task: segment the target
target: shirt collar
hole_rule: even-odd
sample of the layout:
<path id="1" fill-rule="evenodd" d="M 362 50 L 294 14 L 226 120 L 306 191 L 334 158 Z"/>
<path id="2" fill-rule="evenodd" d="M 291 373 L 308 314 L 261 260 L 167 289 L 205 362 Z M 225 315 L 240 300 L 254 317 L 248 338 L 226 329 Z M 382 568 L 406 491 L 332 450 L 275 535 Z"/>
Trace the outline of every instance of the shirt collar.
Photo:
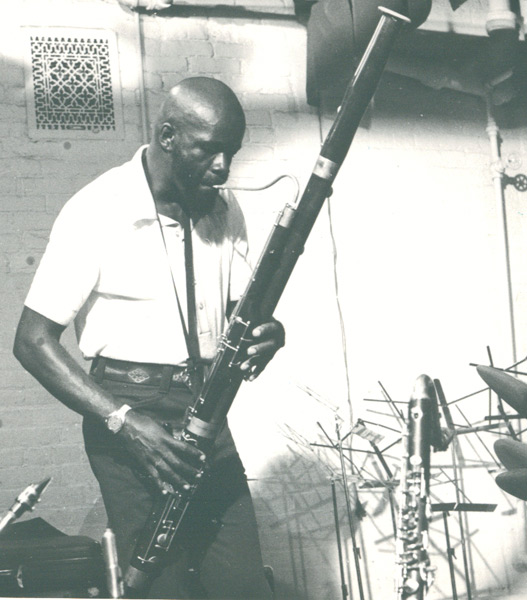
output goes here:
<path id="1" fill-rule="evenodd" d="M 136 226 L 145 225 L 157 220 L 157 214 L 153 197 L 145 173 L 142 162 L 142 155 L 148 146 L 144 145 L 139 148 L 127 165 L 129 172 L 128 181 L 130 193 L 127 201 L 130 218 Z"/>

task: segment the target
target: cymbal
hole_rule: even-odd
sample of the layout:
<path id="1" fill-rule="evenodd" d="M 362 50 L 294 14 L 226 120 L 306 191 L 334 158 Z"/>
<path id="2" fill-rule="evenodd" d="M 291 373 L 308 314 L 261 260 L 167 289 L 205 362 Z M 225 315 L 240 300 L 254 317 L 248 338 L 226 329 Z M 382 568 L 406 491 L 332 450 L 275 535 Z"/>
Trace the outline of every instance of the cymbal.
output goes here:
<path id="1" fill-rule="evenodd" d="M 492 390 L 497 393 L 499 397 L 517 411 L 520 416 L 527 417 L 527 384 L 513 376 L 501 370 L 488 366 L 481 365 L 477 367 L 477 372 Z"/>
<path id="2" fill-rule="evenodd" d="M 507 438 L 500 438 L 494 442 L 494 449 L 499 460 L 508 469 L 527 468 L 527 444 Z"/>
<path id="3" fill-rule="evenodd" d="M 527 468 L 520 468 L 518 469 L 513 469 L 499 474 L 495 480 L 498 486 L 504 491 L 522 500 L 527 501 Z"/>

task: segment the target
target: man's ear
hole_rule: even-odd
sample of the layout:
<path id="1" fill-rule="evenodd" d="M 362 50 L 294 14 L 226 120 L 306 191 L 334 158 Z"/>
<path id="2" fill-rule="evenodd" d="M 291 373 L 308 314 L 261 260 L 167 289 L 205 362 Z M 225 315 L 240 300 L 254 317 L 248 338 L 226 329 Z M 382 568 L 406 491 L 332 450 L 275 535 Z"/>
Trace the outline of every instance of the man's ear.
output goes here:
<path id="1" fill-rule="evenodd" d="M 172 152 L 175 144 L 175 130 L 172 124 L 166 122 L 161 125 L 159 136 L 159 142 L 161 146 L 165 152 Z"/>

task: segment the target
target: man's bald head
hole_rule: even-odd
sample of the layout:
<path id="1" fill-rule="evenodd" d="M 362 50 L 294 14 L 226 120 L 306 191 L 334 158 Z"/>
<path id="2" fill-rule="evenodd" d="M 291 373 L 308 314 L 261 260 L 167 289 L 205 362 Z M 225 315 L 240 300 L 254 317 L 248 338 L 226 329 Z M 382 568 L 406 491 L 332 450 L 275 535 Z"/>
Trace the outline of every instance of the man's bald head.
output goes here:
<path id="1" fill-rule="evenodd" d="M 168 97 L 163 104 L 159 113 L 156 123 L 156 134 L 163 123 L 167 122 L 176 127 L 183 124 L 198 126 L 202 123 L 217 123 L 222 122 L 227 126 L 231 126 L 235 132 L 245 128 L 245 118 L 243 109 L 238 99 L 232 90 L 225 84 L 218 80 L 206 77 L 194 77 L 183 80 L 171 89 Z"/>

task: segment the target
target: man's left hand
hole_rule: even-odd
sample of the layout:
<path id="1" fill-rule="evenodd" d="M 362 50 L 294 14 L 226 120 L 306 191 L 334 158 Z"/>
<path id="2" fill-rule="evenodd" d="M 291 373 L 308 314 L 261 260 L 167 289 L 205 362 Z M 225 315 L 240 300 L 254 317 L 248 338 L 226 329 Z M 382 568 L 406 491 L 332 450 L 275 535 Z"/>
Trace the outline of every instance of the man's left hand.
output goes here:
<path id="1" fill-rule="evenodd" d="M 283 326 L 279 321 L 273 320 L 270 322 L 258 325 L 251 333 L 255 343 L 251 344 L 247 350 L 247 354 L 248 358 L 241 364 L 240 369 L 245 372 L 245 378 L 251 382 L 262 372 L 278 350 L 285 345 L 285 331 Z"/>

